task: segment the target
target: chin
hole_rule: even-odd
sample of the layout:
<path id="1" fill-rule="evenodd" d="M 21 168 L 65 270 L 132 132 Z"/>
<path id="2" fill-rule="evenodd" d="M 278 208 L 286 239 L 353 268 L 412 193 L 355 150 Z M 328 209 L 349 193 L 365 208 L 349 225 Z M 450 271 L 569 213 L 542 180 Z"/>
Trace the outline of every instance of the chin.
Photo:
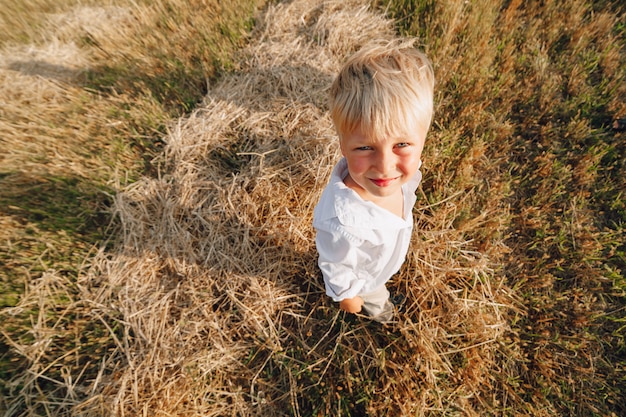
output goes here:
<path id="1" fill-rule="evenodd" d="M 370 194 L 376 197 L 386 197 L 390 196 L 394 194 L 398 191 L 399 187 L 386 187 L 384 188 L 378 188 L 373 190 L 369 190 Z"/>

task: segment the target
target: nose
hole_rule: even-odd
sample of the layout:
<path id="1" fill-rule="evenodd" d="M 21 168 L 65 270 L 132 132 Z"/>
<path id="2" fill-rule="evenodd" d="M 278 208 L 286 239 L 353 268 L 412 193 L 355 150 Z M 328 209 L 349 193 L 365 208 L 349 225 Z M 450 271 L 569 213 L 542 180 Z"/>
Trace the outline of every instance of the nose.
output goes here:
<path id="1" fill-rule="evenodd" d="M 378 172 L 384 176 L 390 175 L 394 173 L 396 164 L 396 155 L 392 151 L 388 150 L 380 150 L 377 156 L 375 164 L 375 168 Z"/>

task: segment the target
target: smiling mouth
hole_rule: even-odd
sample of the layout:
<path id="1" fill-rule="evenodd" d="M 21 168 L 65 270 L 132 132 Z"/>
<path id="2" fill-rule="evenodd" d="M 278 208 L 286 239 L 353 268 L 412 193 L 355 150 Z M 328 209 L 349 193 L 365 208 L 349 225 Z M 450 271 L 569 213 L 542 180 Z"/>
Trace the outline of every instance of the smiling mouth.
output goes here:
<path id="1" fill-rule="evenodd" d="M 381 187 L 386 187 L 388 186 L 396 180 L 396 178 L 389 178 L 385 179 L 370 179 L 376 186 Z"/>

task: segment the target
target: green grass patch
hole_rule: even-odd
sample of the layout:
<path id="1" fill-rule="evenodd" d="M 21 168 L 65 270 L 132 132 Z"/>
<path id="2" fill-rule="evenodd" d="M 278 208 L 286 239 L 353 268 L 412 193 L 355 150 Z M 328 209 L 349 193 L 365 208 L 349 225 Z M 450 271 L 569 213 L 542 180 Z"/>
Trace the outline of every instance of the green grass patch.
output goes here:
<path id="1" fill-rule="evenodd" d="M 618 399 L 626 397 L 624 368 L 626 358 L 623 346 L 626 303 L 623 283 L 625 238 L 624 181 L 626 174 L 623 130 L 616 127 L 626 110 L 618 97 L 624 95 L 624 27 L 618 2 L 572 2 L 565 5 L 511 2 L 499 8 L 496 26 L 474 28 L 463 25 L 482 4 L 453 5 L 440 2 L 390 0 L 378 2 L 397 20 L 400 32 L 417 36 L 431 53 L 439 73 L 440 106 L 435 119 L 443 141 L 432 146 L 442 148 L 431 163 L 445 170 L 436 177 L 456 179 L 446 183 L 450 194 L 468 184 L 503 181 L 511 194 L 500 200 L 512 210 L 501 231 L 513 253 L 504 257 L 503 270 L 522 296 L 527 315 L 513 328 L 525 342 L 527 362 L 520 366 L 521 384 L 536 389 L 526 399 L 527 403 L 548 404 L 560 415 L 621 415 L 624 410 Z M 461 163 L 448 163 L 453 158 L 462 159 L 457 142 L 447 143 L 448 126 L 464 125 L 463 141 L 475 142 L 477 131 L 493 140 L 486 143 L 487 170 L 461 170 Z M 492 210 L 493 198 L 472 199 L 472 206 L 458 210 L 457 226 L 473 213 Z M 446 47 L 444 32 L 453 25 L 456 44 L 468 46 L 463 51 Z M 488 67 L 473 67 L 476 55 L 489 56 L 494 51 Z M 464 107 L 486 109 L 472 114 L 473 121 L 464 122 Z M 477 94 L 472 85 L 497 85 L 485 95 Z M 426 194 L 439 193 L 438 183 L 425 180 Z M 468 41 L 478 29 L 485 40 L 473 47 Z M 497 121 L 503 121 L 511 127 L 502 138 Z M 482 236 L 480 227 L 466 231 L 470 237 Z M 437 16 L 455 15 L 457 19 L 439 20 Z M 455 68 L 455 74 L 447 78 L 448 68 Z M 587 372 L 590 367 L 600 369 L 594 375 Z M 577 383 L 584 373 L 587 383 Z"/>

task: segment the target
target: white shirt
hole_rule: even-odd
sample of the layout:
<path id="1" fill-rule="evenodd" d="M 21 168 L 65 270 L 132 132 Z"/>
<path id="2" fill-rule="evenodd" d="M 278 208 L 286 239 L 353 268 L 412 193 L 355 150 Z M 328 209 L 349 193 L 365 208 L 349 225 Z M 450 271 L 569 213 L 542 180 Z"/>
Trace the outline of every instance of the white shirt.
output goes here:
<path id="1" fill-rule="evenodd" d="M 336 302 L 371 292 L 387 282 L 400 268 L 404 261 L 409 246 L 413 225 L 412 209 L 416 201 L 415 192 L 422 178 L 422 173 L 418 170 L 413 178 L 402 187 L 404 202 L 404 218 L 399 217 L 372 202 L 363 200 L 355 191 L 346 186 L 342 179 L 348 174 L 346 158 L 340 160 L 334 169 L 331 178 L 314 210 L 313 226 L 316 230 L 316 244 L 319 255 L 318 263 L 323 275 L 327 294 Z"/>

